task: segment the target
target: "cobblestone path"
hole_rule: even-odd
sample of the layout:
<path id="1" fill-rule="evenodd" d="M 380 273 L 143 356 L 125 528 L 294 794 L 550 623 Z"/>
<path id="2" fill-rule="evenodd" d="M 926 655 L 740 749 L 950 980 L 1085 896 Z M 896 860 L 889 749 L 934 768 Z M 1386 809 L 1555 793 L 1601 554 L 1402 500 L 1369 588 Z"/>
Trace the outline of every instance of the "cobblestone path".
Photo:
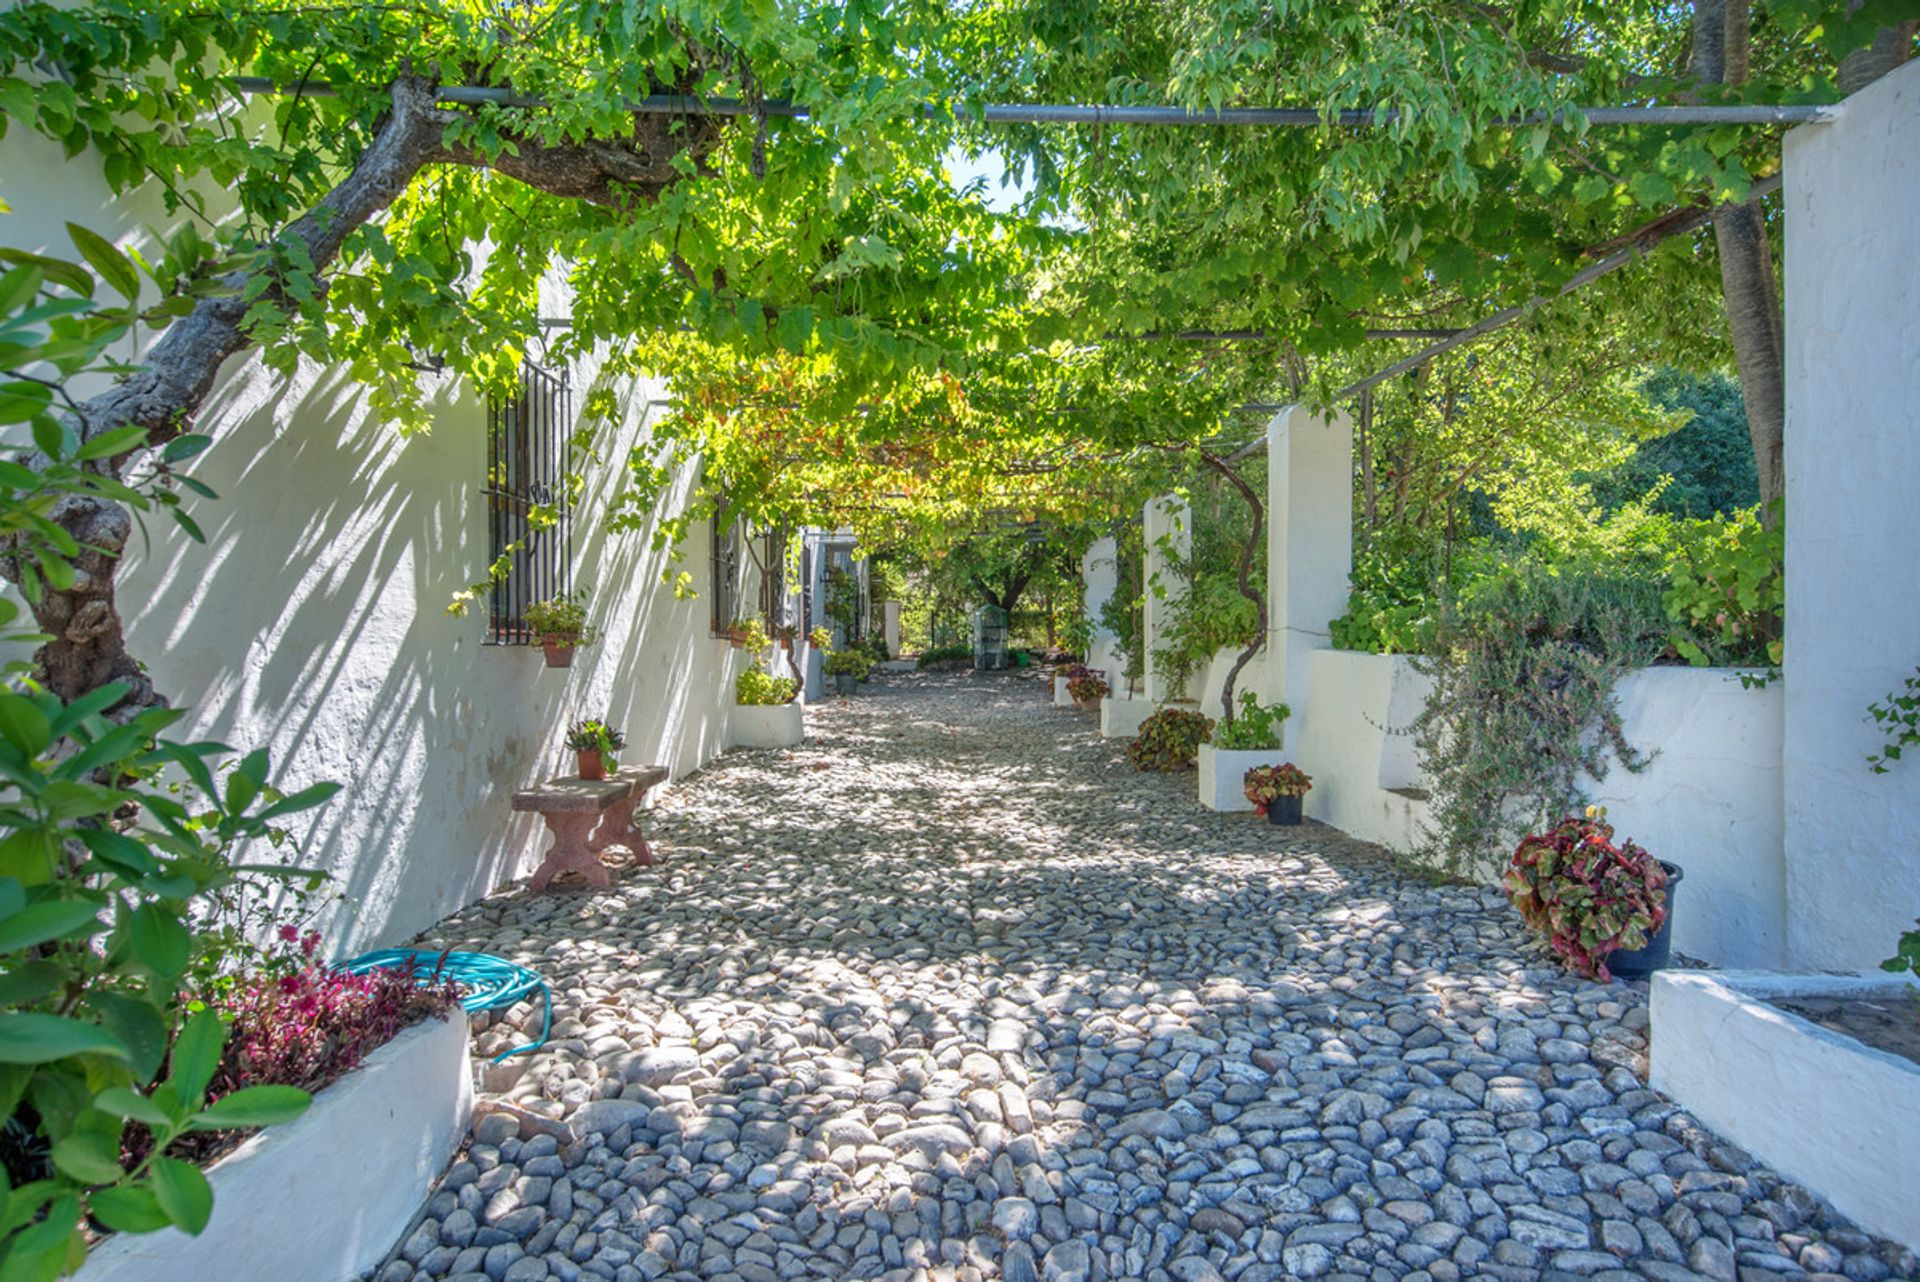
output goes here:
<path id="1" fill-rule="evenodd" d="M 733 753 L 667 791 L 650 821 L 663 862 L 623 873 L 610 891 L 504 892 L 442 924 L 428 942 L 494 951 L 535 966 L 554 981 L 555 1039 L 501 1099 L 522 1111 L 488 1113 L 380 1281 L 954 1279 L 1274 1282 L 1285 1278 L 1763 1280 L 1822 1274 L 1867 1282 L 1913 1271 L 1913 1257 L 1855 1232 L 1805 1193 L 1704 1132 L 1644 1084 L 1644 990 L 1570 979 L 1526 939 L 1500 895 L 1410 877 L 1376 850 L 1316 824 L 1291 831 L 1198 809 L 1191 776 L 1140 776 L 1075 713 L 1052 709 L 1037 679 L 911 676 L 881 681 L 850 702 L 811 710 L 808 744 L 791 752 Z M 486 1054 L 519 1042 L 520 1030 L 500 1024 L 476 1036 Z"/>

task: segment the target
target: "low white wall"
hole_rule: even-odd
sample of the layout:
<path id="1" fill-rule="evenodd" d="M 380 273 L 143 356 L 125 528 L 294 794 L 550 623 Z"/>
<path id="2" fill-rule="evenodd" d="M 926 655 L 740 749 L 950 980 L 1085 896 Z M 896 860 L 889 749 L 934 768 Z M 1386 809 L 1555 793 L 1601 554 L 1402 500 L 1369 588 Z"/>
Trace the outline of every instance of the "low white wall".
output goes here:
<path id="1" fill-rule="evenodd" d="M 171 1228 L 156 1233 L 115 1235 L 95 1248 L 75 1277 L 81 1282 L 202 1282 L 226 1278 L 271 1278 L 279 1282 L 340 1282 L 376 1265 L 398 1241 L 467 1132 L 473 1105 L 468 1017 L 456 1009 L 448 1019 L 428 1019 L 373 1052 L 359 1068 L 319 1093 L 306 1113 L 292 1122 L 263 1130 L 207 1171 L 215 1202 L 208 1226 L 195 1238 Z"/>
<path id="2" fill-rule="evenodd" d="M 1317 649 L 1311 653 L 1306 707 L 1296 712 L 1291 735 L 1291 760 L 1313 778 L 1313 786 L 1304 799 L 1305 814 L 1357 837 L 1405 854 L 1417 847 L 1428 810 L 1424 802 L 1387 789 L 1413 786 L 1396 780 L 1383 785 L 1382 762 L 1399 759 L 1410 736 L 1388 734 L 1388 727 L 1402 729 L 1424 700 L 1427 684 L 1403 657 Z"/>
<path id="3" fill-rule="evenodd" d="M 1781 800 L 1781 689 L 1745 689 L 1736 673 L 1717 669 L 1657 668 L 1629 674 L 1618 689 L 1627 740 L 1639 751 L 1658 753 L 1644 771 L 1634 774 L 1616 765 L 1588 789 L 1619 832 L 1686 870 L 1675 917 L 1674 944 L 1681 952 L 1722 965 L 1779 965 L 1785 947 L 1785 892 Z M 1306 814 L 1363 839 L 1409 854 L 1419 845 L 1430 812 L 1409 728 L 1432 688 L 1405 657 L 1325 650 L 1311 657 L 1310 691 L 1291 758 L 1315 779 L 1306 801 Z"/>
<path id="4" fill-rule="evenodd" d="M 1158 709 L 1153 702 L 1144 698 L 1126 698 L 1109 695 L 1100 701 L 1100 732 L 1103 737 L 1132 739 L 1137 736 L 1142 722 Z"/>
<path id="5" fill-rule="evenodd" d="M 805 723 L 804 699 L 778 705 L 735 705 L 730 711 L 730 741 L 732 746 L 761 749 L 792 747 L 803 743 Z"/>
<path id="6" fill-rule="evenodd" d="M 1668 971 L 1655 974 L 1651 990 L 1650 1082 L 1706 1125 L 1818 1194 L 1864 1227 L 1920 1251 L 1920 1202 L 1908 1177 L 1920 1152 L 1920 1065 L 1865 1045 L 1765 1003 L 1766 998 L 1848 993 L 1898 1006 L 1912 1002 L 1911 988 L 1891 976 L 1788 975 L 1735 971 L 1713 973 Z"/>

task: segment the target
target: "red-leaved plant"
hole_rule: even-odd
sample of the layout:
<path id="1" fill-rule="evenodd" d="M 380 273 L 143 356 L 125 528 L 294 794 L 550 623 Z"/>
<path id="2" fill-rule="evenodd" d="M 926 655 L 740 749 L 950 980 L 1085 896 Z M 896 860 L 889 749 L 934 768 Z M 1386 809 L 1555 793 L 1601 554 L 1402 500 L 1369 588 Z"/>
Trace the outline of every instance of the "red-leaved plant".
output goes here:
<path id="1" fill-rule="evenodd" d="M 368 1054 L 423 1018 L 444 1015 L 460 1004 L 458 985 L 401 969 L 377 969 L 354 975 L 316 959 L 320 935 L 286 926 L 278 934 L 284 948 L 267 956 L 259 970 L 241 974 L 207 1003 L 229 1024 L 226 1048 L 208 1090 L 209 1103 L 245 1087 L 271 1084 L 295 1086 L 314 1094 L 359 1066 Z M 169 1152 L 203 1165 L 239 1145 L 247 1132 L 198 1132 L 176 1139 Z M 143 1134 L 133 1142 L 136 1149 L 146 1140 Z"/>
<path id="2" fill-rule="evenodd" d="M 1547 937 L 1551 949 L 1579 974 L 1604 982 L 1612 977 L 1606 961 L 1617 950 L 1642 948 L 1666 919 L 1668 874 L 1659 862 L 1632 841 L 1613 844 L 1614 828 L 1605 822 L 1605 809 L 1589 806 L 1585 816 L 1568 816 L 1545 834 L 1528 834 L 1516 849 L 1503 883 L 1506 892 L 1529 926 Z"/>
<path id="3" fill-rule="evenodd" d="M 1066 687 L 1070 698 L 1077 703 L 1084 704 L 1104 698 L 1109 692 L 1109 685 L 1102 672 L 1077 664 L 1068 669 Z"/>
<path id="4" fill-rule="evenodd" d="M 1283 796 L 1302 796 L 1312 788 L 1312 778 L 1292 763 L 1284 763 L 1278 766 L 1256 766 L 1248 769 L 1243 776 L 1243 788 L 1248 800 L 1253 803 L 1256 813 L 1266 816 L 1272 802 Z"/>

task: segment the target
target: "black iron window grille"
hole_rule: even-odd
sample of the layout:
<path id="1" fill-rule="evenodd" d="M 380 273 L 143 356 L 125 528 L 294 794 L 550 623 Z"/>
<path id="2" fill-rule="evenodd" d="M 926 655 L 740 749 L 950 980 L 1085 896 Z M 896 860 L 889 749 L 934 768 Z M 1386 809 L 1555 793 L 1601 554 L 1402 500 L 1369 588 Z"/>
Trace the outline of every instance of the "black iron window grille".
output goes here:
<path id="1" fill-rule="evenodd" d="M 529 645 L 535 641 L 524 621 L 527 606 L 571 592 L 571 528 L 570 491 L 566 481 L 568 442 L 572 423 L 570 386 L 566 368 L 550 371 L 530 362 L 523 363 L 518 389 L 510 396 L 489 401 L 488 459 L 485 492 L 488 515 L 489 567 L 506 558 L 505 574 L 495 578 L 490 597 L 488 644 Z"/>
<path id="2" fill-rule="evenodd" d="M 741 545 L 738 522 L 724 522 L 718 513 L 710 521 L 711 537 L 711 596 L 712 605 L 711 630 L 716 635 L 727 635 L 739 613 Z"/>
<path id="3" fill-rule="evenodd" d="M 795 622 L 789 615 L 787 575 L 788 534 L 783 530 L 767 531 L 761 541 L 761 561 L 760 608 L 770 627 L 777 628 L 788 626 Z"/>

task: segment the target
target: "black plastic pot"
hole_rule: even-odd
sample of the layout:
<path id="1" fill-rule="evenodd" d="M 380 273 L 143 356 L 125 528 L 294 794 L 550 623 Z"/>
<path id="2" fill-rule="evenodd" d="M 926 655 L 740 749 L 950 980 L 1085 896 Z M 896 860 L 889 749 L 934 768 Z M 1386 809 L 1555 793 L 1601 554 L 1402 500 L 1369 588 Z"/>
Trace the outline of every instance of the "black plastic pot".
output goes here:
<path id="1" fill-rule="evenodd" d="M 1662 859 L 1661 866 L 1668 873 L 1666 913 L 1659 928 L 1641 949 L 1616 951 L 1607 958 L 1607 967 L 1616 978 L 1631 979 L 1644 979 L 1669 964 L 1671 952 L 1671 931 L 1678 885 L 1684 876 L 1684 870 Z"/>
<path id="2" fill-rule="evenodd" d="M 1267 819 L 1271 825 L 1300 825 L 1303 820 L 1303 795 L 1285 795 L 1268 802 Z"/>

